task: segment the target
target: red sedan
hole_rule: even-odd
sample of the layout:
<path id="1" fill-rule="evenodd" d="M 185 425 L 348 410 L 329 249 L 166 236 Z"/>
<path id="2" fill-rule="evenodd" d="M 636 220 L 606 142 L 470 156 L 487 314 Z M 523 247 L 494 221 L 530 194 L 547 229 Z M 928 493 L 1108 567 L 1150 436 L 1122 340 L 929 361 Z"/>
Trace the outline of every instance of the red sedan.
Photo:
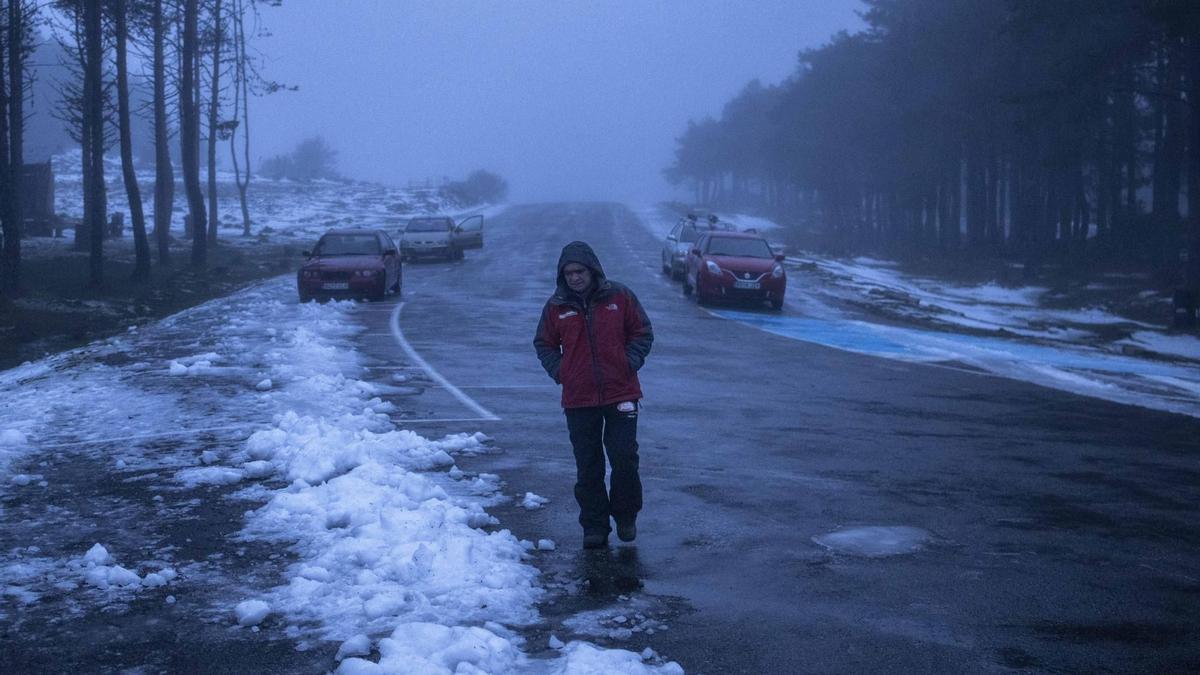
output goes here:
<path id="1" fill-rule="evenodd" d="M 769 301 L 772 309 L 781 310 L 786 290 L 786 272 L 782 264 L 784 256 L 774 254 L 767 241 L 761 235 L 740 232 L 714 231 L 702 235 L 686 257 L 683 291 L 686 296 L 695 293 L 698 302 L 703 303 L 716 300 Z"/>
<path id="2" fill-rule="evenodd" d="M 396 245 L 386 233 L 372 229 L 335 229 L 325 233 L 311 252 L 303 252 L 308 259 L 297 273 L 298 294 L 301 302 L 320 297 L 336 297 L 382 299 L 388 291 L 401 292 L 402 280 L 402 266 Z"/>

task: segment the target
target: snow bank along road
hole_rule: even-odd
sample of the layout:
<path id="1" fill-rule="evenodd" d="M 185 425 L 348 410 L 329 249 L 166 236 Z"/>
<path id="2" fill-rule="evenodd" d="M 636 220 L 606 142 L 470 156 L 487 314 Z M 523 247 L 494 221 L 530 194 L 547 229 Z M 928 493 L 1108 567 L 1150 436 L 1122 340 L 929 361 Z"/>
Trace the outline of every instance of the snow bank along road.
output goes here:
<path id="1" fill-rule="evenodd" d="M 846 353 L 768 333 L 690 304 L 658 271 L 658 244 L 623 207 L 600 204 L 517 206 L 488 223 L 488 245 L 462 262 L 408 265 L 403 300 L 299 306 L 286 278 L 111 341 L 0 374 L 0 392 L 8 406 L 0 423 L 0 670 L 276 671 L 449 672 L 462 663 L 487 672 L 679 672 L 747 672 L 976 671 L 1008 668 L 1177 670 L 1196 666 L 1200 481 L 1193 453 L 1200 421 L 985 376 Z M 551 289 L 559 248 L 575 237 L 592 243 L 609 273 L 637 291 L 655 324 L 656 344 L 642 376 L 647 393 L 640 433 L 647 498 L 637 543 L 582 553 L 571 490 L 574 470 L 556 389 L 539 368 L 530 345 L 537 313 Z"/>
<path id="2" fill-rule="evenodd" d="M 398 313 L 400 305 L 297 304 L 289 275 L 249 291 L 192 309 L 159 324 L 0 374 L 6 409 L 0 425 L 0 645 L 0 672 L 162 671 L 167 672 L 386 672 L 679 673 L 681 668 L 651 650 L 602 649 L 569 635 L 528 645 L 518 630 L 540 623 L 535 604 L 544 594 L 531 561 L 555 542 L 520 540 L 483 509 L 503 498 L 498 476 L 457 468 L 455 459 L 487 450 L 490 438 L 477 430 L 426 437 L 421 425 L 456 424 L 458 429 L 497 420 L 435 371 L 393 325 L 385 358 L 376 362 L 358 351 L 358 344 L 370 345 L 372 312 Z M 456 420 L 430 395 L 437 408 L 415 419 L 401 403 L 432 383 L 469 411 Z M 529 494 L 523 501 L 535 507 L 541 498 Z"/>

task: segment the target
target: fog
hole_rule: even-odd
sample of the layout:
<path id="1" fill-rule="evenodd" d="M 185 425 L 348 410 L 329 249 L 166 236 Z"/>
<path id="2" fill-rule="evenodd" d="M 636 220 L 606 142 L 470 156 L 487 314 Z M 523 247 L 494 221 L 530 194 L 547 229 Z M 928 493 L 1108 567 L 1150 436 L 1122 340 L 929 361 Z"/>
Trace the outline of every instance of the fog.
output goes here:
<path id="1" fill-rule="evenodd" d="M 858 0 L 762 0 L 750 3 L 724 1 L 490 2 L 421 3 L 373 0 L 332 3 L 321 0 L 288 0 L 282 7 L 263 10 L 264 25 L 273 35 L 258 40 L 268 78 L 300 88 L 256 99 L 251 112 L 255 160 L 289 151 L 303 138 L 321 134 L 338 152 L 338 168 L 345 176 L 393 184 L 458 177 L 483 167 L 507 178 L 513 199 L 652 199 L 673 194 L 660 172 L 673 158 L 674 140 L 692 119 L 720 115 L 722 105 L 753 78 L 776 83 L 793 73 L 800 49 L 822 45 L 837 31 L 861 29 Z"/>

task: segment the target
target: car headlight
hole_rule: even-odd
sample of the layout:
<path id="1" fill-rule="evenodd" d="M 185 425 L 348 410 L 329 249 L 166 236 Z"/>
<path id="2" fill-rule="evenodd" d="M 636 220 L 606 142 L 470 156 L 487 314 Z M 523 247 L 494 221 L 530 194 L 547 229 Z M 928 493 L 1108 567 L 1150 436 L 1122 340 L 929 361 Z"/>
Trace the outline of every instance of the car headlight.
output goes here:
<path id="1" fill-rule="evenodd" d="M 356 270 L 355 275 L 361 277 L 371 277 L 380 274 L 381 270 Z"/>
<path id="2" fill-rule="evenodd" d="M 721 275 L 722 272 L 720 267 L 716 263 L 712 261 L 706 261 L 706 267 L 709 273 L 715 275 Z"/>
<path id="3" fill-rule="evenodd" d="M 771 275 L 772 277 L 777 279 L 783 277 L 784 273 L 784 270 L 781 264 L 776 263 L 773 267 Z"/>
<path id="4" fill-rule="evenodd" d="M 319 272 L 315 270 L 303 270 L 301 274 L 303 278 L 310 279 L 319 278 Z"/>

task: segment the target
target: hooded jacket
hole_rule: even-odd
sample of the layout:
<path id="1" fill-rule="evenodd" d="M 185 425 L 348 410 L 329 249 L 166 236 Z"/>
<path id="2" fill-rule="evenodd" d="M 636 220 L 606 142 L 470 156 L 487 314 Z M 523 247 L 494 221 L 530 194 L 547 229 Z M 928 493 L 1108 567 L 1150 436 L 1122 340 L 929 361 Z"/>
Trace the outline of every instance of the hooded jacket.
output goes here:
<path id="1" fill-rule="evenodd" d="M 556 290 L 544 306 L 533 342 L 538 356 L 545 370 L 562 388 L 562 407 L 567 408 L 598 406 L 640 399 L 642 395 L 637 373 L 650 351 L 653 338 L 651 323 L 634 293 L 623 285 L 607 279 L 596 255 L 587 243 L 576 241 L 564 246 L 557 265 Z M 582 295 L 574 293 L 565 282 L 563 267 L 572 262 L 587 266 L 592 271 L 592 286 Z"/>

